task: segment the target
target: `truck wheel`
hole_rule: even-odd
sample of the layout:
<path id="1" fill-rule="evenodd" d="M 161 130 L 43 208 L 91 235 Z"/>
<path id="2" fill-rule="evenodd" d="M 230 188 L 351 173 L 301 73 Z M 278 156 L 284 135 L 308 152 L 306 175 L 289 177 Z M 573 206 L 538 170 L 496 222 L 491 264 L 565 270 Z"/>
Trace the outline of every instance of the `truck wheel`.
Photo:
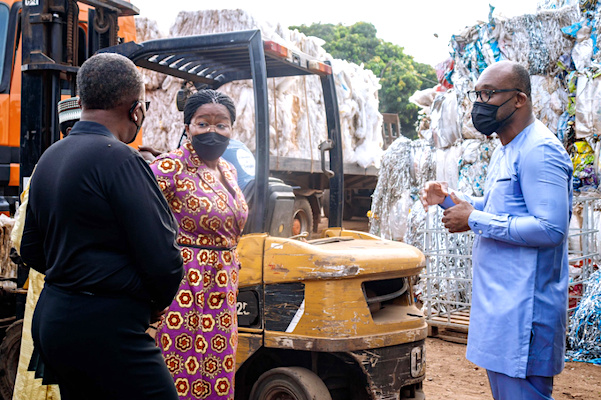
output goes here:
<path id="1" fill-rule="evenodd" d="M 17 371 L 21 342 L 23 324 L 23 320 L 18 320 L 8 327 L 6 331 L 6 335 L 0 346 L 0 400 L 11 400 L 12 398 Z"/>
<path id="2" fill-rule="evenodd" d="M 311 207 L 309 202 L 307 198 L 303 197 L 296 197 L 294 205 L 294 210 L 293 223 L 292 236 L 297 235 L 303 232 L 308 232 L 310 235 L 313 231 L 313 216 Z"/>
<path id="3" fill-rule="evenodd" d="M 316 374 L 309 370 L 301 367 L 282 367 L 269 370 L 261 375 L 257 381 L 253 386 L 250 396 L 250 400 L 331 400 L 331 396 L 325 384 Z"/>

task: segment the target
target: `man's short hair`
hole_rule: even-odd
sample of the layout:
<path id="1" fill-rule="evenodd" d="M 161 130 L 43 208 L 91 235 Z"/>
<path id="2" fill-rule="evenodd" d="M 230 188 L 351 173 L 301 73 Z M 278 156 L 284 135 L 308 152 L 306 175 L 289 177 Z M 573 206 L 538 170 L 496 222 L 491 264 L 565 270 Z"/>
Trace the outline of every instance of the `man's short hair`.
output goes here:
<path id="1" fill-rule="evenodd" d="M 143 92 L 144 88 L 142 77 L 133 62 L 122 55 L 110 53 L 101 53 L 91 57 L 83 63 L 77 75 L 77 84 L 78 94 L 81 100 L 82 109 L 98 109 L 109 110 L 137 100 Z"/>
<path id="2" fill-rule="evenodd" d="M 530 75 L 527 69 L 523 66 L 517 63 L 514 63 L 512 71 L 515 79 L 514 84 L 515 89 L 519 89 L 529 97 L 530 97 L 531 93 L 531 84 Z"/>

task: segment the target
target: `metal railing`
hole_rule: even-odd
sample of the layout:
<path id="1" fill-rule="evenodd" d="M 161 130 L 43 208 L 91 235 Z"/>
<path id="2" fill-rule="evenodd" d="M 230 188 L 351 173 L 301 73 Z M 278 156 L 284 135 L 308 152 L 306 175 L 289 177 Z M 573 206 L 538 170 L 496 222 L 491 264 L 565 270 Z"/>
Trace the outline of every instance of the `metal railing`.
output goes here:
<path id="1" fill-rule="evenodd" d="M 434 326 L 452 327 L 467 332 L 471 302 L 472 278 L 472 248 L 474 237 L 473 232 L 450 234 L 441 223 L 442 210 L 437 207 L 434 211 L 427 213 L 423 235 L 424 241 L 423 250 L 426 257 L 426 267 L 424 273 L 420 275 L 421 298 L 428 323 Z M 572 218 L 581 218 L 580 229 L 570 229 L 569 236 L 570 291 L 569 296 L 570 304 L 568 312 L 572 313 L 586 288 L 586 281 L 594 271 L 599 260 L 599 256 L 594 216 L 595 204 L 601 205 L 601 199 L 578 197 L 574 199 L 574 214 Z"/>

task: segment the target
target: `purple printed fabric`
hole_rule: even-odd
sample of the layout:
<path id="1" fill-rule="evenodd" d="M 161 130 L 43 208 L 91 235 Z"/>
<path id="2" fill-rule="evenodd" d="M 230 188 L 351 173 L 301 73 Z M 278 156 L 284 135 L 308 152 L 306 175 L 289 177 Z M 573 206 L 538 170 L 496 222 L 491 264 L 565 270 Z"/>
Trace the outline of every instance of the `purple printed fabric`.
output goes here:
<path id="1" fill-rule="evenodd" d="M 248 215 L 248 207 L 236 182 L 236 171 L 232 165 L 220 158 L 218 167 L 227 185 L 219 180 L 196 154 L 189 141 L 175 151 L 160 156 L 150 165 L 179 225 L 178 243 L 181 247 L 184 261 L 185 274 L 178 292 L 158 328 L 156 338 L 181 399 L 233 399 L 236 362 L 237 334 L 236 299 L 238 284 L 239 263 L 235 249 Z"/>

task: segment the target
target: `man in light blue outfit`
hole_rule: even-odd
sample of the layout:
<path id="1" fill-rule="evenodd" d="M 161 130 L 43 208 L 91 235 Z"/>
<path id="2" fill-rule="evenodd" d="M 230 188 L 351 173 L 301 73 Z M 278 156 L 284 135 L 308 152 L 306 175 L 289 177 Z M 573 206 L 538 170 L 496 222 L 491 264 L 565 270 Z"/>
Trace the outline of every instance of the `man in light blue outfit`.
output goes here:
<path id="1" fill-rule="evenodd" d="M 473 285 L 467 353 L 467 359 L 487 370 L 493 396 L 497 400 L 525 400 L 552 399 L 553 377 L 561 372 L 564 366 L 565 338 L 568 295 L 568 231 L 572 208 L 572 163 L 561 143 L 532 113 L 530 78 L 526 69 L 514 62 L 502 61 L 485 68 L 473 91 L 467 94 L 474 103 L 472 118 L 475 128 L 487 136 L 496 131 L 502 144 L 495 152 L 490 163 L 483 198 L 472 198 L 462 194 L 450 192 L 445 182 L 428 182 L 420 194 L 425 208 L 437 204 L 446 209 L 442 221 L 449 232 L 473 231 L 476 236 L 473 248 Z"/>
<path id="2" fill-rule="evenodd" d="M 230 138 L 228 146 L 222 157 L 233 165 L 237 169 L 238 178 L 237 182 L 241 190 L 243 191 L 249 183 L 255 179 L 255 168 L 256 162 L 253 154 L 243 142 Z"/>

